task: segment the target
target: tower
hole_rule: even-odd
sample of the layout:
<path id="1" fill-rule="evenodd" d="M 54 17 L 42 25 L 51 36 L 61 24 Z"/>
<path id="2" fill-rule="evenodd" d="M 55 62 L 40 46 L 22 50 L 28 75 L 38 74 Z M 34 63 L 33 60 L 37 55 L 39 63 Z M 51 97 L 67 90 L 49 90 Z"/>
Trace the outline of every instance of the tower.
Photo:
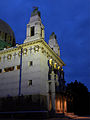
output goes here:
<path id="1" fill-rule="evenodd" d="M 56 36 L 54 32 L 51 33 L 53 34 L 51 34 L 49 39 L 49 43 L 48 43 L 52 50 L 59 56 L 60 56 L 60 49 L 56 39 Z"/>
<path id="2" fill-rule="evenodd" d="M 42 23 L 41 22 L 40 12 L 39 12 L 37 7 L 36 6 L 31 14 L 31 17 L 29 23 L 27 25 L 27 29 L 26 38 L 24 42 L 24 43 L 36 40 L 43 38 L 44 38 L 44 27 Z"/>

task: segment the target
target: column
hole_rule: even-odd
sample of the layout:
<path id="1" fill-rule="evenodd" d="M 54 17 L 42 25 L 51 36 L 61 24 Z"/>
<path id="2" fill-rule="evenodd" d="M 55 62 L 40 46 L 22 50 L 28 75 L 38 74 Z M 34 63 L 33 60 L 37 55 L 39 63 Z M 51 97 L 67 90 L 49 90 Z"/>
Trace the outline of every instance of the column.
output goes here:
<path id="1" fill-rule="evenodd" d="M 27 37 L 30 37 L 30 26 L 31 25 L 27 24 Z"/>
<path id="2" fill-rule="evenodd" d="M 49 111 L 50 100 L 49 91 L 49 84 L 47 82 L 47 110 Z"/>
<path id="3" fill-rule="evenodd" d="M 44 38 L 44 29 L 42 29 L 42 38 Z"/>
<path id="4" fill-rule="evenodd" d="M 54 76 L 54 72 L 52 70 L 51 77 L 51 99 L 52 107 L 52 111 L 55 112 L 55 85 Z"/>
<path id="5" fill-rule="evenodd" d="M 39 21 L 35 26 L 35 35 L 38 35 L 40 38 L 41 32 L 41 27 Z"/>
<path id="6" fill-rule="evenodd" d="M 49 112 L 49 100 L 50 102 L 49 96 L 49 92 L 47 95 L 47 109 Z"/>

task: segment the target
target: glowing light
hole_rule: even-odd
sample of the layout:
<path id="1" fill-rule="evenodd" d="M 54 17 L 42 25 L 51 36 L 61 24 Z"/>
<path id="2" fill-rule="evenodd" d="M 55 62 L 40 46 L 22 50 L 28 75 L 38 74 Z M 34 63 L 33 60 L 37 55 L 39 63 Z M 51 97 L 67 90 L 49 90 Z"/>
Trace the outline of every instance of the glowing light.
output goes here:
<path id="1" fill-rule="evenodd" d="M 57 66 L 57 63 L 54 63 L 54 67 L 56 70 Z"/>
<path id="2" fill-rule="evenodd" d="M 56 97 L 55 102 L 55 106 L 57 114 L 59 112 L 60 114 L 60 99 L 59 98 L 57 99 Z"/>
<path id="3" fill-rule="evenodd" d="M 57 111 L 60 112 L 60 100 L 58 98 L 57 105 Z"/>
<path id="4" fill-rule="evenodd" d="M 61 112 L 63 112 L 63 102 L 61 98 Z"/>
<path id="5" fill-rule="evenodd" d="M 67 112 L 67 103 L 65 98 L 64 105 L 64 112 Z"/>
<path id="6" fill-rule="evenodd" d="M 49 62 L 50 65 L 52 65 L 52 59 L 50 59 Z"/>
<path id="7" fill-rule="evenodd" d="M 58 66 L 58 71 L 60 68 L 60 66 Z"/>

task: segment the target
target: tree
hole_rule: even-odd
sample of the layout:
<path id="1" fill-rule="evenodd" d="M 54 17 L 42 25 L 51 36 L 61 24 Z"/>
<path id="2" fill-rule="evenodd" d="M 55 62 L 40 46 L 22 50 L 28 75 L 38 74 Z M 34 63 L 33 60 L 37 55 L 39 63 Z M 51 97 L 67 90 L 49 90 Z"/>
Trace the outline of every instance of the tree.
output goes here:
<path id="1" fill-rule="evenodd" d="M 89 94 L 88 90 L 86 86 L 83 86 L 85 85 L 80 82 L 76 82 L 78 81 L 76 79 L 74 83 L 72 82 L 69 84 L 67 84 L 66 91 L 67 91 L 68 103 L 68 112 L 74 112 L 76 114 L 81 115 L 85 115 L 89 114 Z"/>

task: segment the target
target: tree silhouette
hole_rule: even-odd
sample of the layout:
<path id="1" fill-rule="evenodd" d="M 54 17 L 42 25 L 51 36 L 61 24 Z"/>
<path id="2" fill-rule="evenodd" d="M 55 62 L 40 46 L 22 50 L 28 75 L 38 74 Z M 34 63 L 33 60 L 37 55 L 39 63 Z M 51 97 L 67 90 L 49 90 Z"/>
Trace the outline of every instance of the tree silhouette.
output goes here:
<path id="1" fill-rule="evenodd" d="M 85 115 L 89 114 L 89 94 L 88 90 L 86 86 L 83 86 L 85 85 L 80 82 L 76 82 L 78 81 L 76 79 L 74 83 L 72 81 L 69 85 L 68 83 L 66 88 L 68 100 L 67 103 L 68 108 L 68 112 L 74 112 L 76 114 L 81 115 Z"/>

